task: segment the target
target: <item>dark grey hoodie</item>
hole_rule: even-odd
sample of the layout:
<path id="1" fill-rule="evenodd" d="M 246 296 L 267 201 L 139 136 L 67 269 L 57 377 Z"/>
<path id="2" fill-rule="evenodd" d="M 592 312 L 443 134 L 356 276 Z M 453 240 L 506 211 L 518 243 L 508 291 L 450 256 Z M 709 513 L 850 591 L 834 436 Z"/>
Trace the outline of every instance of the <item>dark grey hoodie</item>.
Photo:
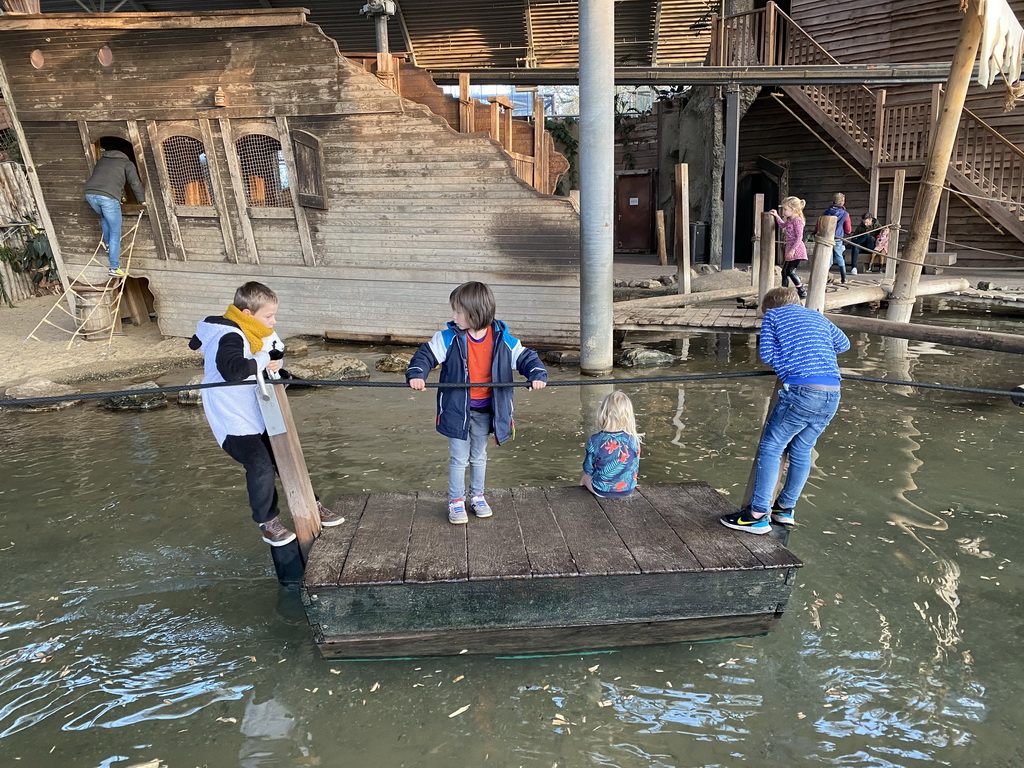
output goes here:
<path id="1" fill-rule="evenodd" d="M 126 154 L 118 150 L 106 150 L 97 163 L 92 174 L 85 185 L 85 194 L 98 194 L 121 200 L 125 183 L 130 184 L 139 203 L 145 202 L 145 196 L 140 178 L 135 166 Z"/>

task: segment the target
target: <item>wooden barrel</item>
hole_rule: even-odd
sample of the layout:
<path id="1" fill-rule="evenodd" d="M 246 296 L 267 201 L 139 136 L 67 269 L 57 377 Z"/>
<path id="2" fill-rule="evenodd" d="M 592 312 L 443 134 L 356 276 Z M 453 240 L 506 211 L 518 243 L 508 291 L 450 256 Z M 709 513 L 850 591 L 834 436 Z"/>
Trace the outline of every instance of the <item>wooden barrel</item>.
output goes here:
<path id="1" fill-rule="evenodd" d="M 101 340 L 108 337 L 114 324 L 113 309 L 113 291 L 76 284 L 72 286 L 76 298 L 76 321 L 79 328 L 79 333 L 89 340 Z"/>

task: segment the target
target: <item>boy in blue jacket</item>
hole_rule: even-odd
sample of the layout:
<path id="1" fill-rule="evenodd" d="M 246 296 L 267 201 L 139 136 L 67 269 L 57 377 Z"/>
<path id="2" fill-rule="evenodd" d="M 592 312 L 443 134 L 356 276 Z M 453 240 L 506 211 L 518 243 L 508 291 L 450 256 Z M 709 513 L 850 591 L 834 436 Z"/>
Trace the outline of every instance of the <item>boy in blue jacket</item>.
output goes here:
<path id="1" fill-rule="evenodd" d="M 453 320 L 416 351 L 406 372 L 407 383 L 413 390 L 424 391 L 426 377 L 434 367 L 441 365 L 440 379 L 441 383 L 478 384 L 482 386 L 437 389 L 437 431 L 448 438 L 450 454 L 448 495 L 449 523 L 467 524 L 465 470 L 470 467 L 470 505 L 476 517 L 489 518 L 493 513 L 484 496 L 487 438 L 492 431 L 498 445 L 514 436 L 512 387 L 487 387 L 487 383 L 511 383 L 513 370 L 528 378 L 532 391 L 546 387 L 547 373 L 537 354 L 524 346 L 509 333 L 505 323 L 495 319 L 496 303 L 491 289 L 482 282 L 467 282 L 456 288 L 449 296 Z"/>

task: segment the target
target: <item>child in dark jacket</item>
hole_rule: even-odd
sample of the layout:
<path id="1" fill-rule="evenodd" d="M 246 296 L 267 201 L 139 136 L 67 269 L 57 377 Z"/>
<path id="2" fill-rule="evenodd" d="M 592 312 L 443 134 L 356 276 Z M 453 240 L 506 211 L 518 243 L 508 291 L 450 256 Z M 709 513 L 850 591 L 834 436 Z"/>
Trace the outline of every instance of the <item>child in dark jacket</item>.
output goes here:
<path id="1" fill-rule="evenodd" d="M 470 505 L 477 518 L 491 517 L 492 511 L 484 496 L 487 438 L 492 431 L 498 445 L 514 436 L 512 387 L 487 387 L 487 383 L 511 383 L 514 369 L 528 379 L 533 390 L 546 387 L 547 372 L 536 353 L 526 348 L 509 333 L 506 324 L 494 318 L 496 307 L 493 293 L 487 285 L 479 282 L 467 282 L 456 288 L 449 296 L 453 319 L 428 342 L 421 345 L 410 362 L 406 375 L 409 386 L 416 391 L 425 390 L 425 378 L 434 367 L 441 365 L 440 379 L 441 383 L 478 384 L 483 386 L 438 389 L 436 430 L 449 439 L 450 460 L 448 493 L 449 523 L 467 524 L 465 481 L 465 467 L 470 466 Z"/>
<path id="2" fill-rule="evenodd" d="M 198 323 L 196 333 L 188 344 L 192 350 L 201 350 L 205 358 L 203 383 L 253 381 L 253 386 L 243 385 L 203 389 L 202 400 L 205 413 L 218 444 L 245 468 L 247 489 L 253 519 L 259 526 L 263 540 L 275 547 L 288 544 L 297 536 L 280 522 L 276 484 L 276 464 L 262 413 L 258 405 L 255 384 L 257 373 L 266 371 L 270 378 L 279 378 L 284 352 L 283 344 L 274 330 L 278 301 L 276 294 L 267 286 L 257 282 L 248 282 L 236 290 L 233 302 L 223 316 L 211 316 Z M 345 519 L 318 502 L 321 525 L 329 527 L 341 524 Z"/>

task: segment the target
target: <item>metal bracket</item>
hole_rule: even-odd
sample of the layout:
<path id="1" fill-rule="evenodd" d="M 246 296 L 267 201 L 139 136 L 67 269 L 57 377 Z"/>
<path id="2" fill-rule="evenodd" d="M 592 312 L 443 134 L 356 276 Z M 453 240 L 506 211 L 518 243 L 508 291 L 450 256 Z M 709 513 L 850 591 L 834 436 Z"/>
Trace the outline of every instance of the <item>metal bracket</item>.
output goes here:
<path id="1" fill-rule="evenodd" d="M 262 371 L 257 371 L 256 378 L 256 399 L 263 417 L 268 435 L 286 434 L 287 430 L 275 388 L 264 380 Z"/>

